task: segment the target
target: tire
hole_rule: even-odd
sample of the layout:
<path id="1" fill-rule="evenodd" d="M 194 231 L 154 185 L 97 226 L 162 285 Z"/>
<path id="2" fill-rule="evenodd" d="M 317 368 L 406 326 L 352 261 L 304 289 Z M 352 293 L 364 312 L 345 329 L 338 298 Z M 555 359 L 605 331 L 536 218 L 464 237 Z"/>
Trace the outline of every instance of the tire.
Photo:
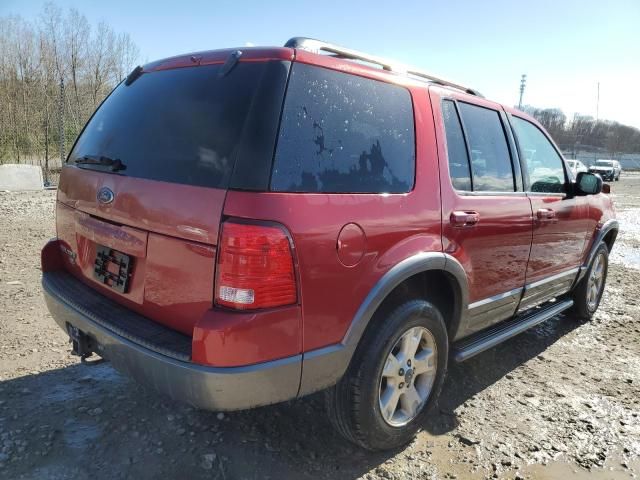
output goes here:
<path id="1" fill-rule="evenodd" d="M 348 440 L 368 450 L 385 450 L 399 447 L 411 441 L 436 403 L 446 374 L 449 346 L 447 332 L 442 315 L 435 306 L 425 300 L 410 300 L 391 309 L 377 312 L 360 343 L 343 378 L 333 387 L 327 390 L 325 398 L 329 418 L 338 432 Z M 412 363 L 408 362 L 414 344 L 418 346 Z M 387 414 L 383 414 L 382 402 L 389 399 Z M 414 374 L 414 368 L 426 369 L 431 367 L 427 372 Z M 392 407 L 394 398 L 397 398 L 397 409 Z M 394 362 L 388 356 L 395 351 Z M 403 372 L 395 371 L 404 365 Z"/>
<path id="2" fill-rule="evenodd" d="M 608 257 L 609 253 L 608 248 L 604 242 L 601 242 L 597 249 L 591 264 L 587 272 L 580 282 L 575 288 L 572 295 L 574 302 L 572 310 L 576 317 L 581 320 L 590 320 L 596 312 L 601 300 L 603 292 L 605 287 L 608 269 Z M 598 277 L 602 280 L 594 288 L 594 279 Z M 594 271 L 602 266 L 601 272 L 599 275 Z M 596 289 L 592 292 L 592 288 Z"/>

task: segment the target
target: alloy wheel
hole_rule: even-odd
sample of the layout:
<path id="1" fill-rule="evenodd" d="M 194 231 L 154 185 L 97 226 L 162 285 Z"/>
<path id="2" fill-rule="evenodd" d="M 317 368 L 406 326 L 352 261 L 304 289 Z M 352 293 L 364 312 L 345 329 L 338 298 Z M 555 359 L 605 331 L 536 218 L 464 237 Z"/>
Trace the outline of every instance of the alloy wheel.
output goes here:
<path id="1" fill-rule="evenodd" d="M 587 302 L 589 310 L 594 311 L 598 305 L 604 284 L 605 266 L 606 262 L 604 253 L 600 253 L 596 258 L 590 273 L 587 289 Z"/>
<path id="2" fill-rule="evenodd" d="M 437 349 L 434 336 L 429 330 L 423 327 L 413 327 L 405 332 L 396 342 L 388 355 L 380 378 L 379 395 L 379 406 L 385 422 L 394 427 L 400 427 L 406 425 L 417 416 L 424 407 L 429 397 L 436 377 L 437 367 Z"/>

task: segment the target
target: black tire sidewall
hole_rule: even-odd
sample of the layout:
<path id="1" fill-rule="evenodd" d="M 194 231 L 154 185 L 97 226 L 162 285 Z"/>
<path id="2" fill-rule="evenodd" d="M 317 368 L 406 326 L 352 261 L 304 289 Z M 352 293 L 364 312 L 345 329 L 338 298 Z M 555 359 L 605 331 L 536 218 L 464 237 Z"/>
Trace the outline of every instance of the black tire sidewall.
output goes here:
<path id="1" fill-rule="evenodd" d="M 601 302 L 606 284 L 608 273 L 609 258 L 608 257 L 608 247 L 602 242 L 598 247 L 589 268 L 576 291 L 574 295 L 574 309 L 582 319 L 591 319 L 598 309 Z M 602 254 L 604 254 L 604 258 L 605 266 L 603 274 L 603 282 L 596 305 L 593 309 L 589 308 L 588 301 L 588 288 L 590 276 L 595 265 L 595 260 Z"/>
<path id="2" fill-rule="evenodd" d="M 587 295 L 585 295 L 585 307 L 589 314 L 589 318 L 593 316 L 599 307 L 603 296 L 607 278 L 608 274 L 608 249 L 605 244 L 601 244 L 596 252 L 596 254 L 587 274 L 586 278 L 587 280 L 590 276 L 594 267 L 596 259 L 602 254 L 604 261 L 604 267 L 602 283 L 601 288 L 598 294 L 598 298 L 594 308 L 590 309 L 587 300 Z M 584 290 L 588 292 L 588 288 Z M 587 282 L 587 288 L 588 286 L 588 280 Z"/>
<path id="3" fill-rule="evenodd" d="M 430 303 L 423 300 L 411 300 L 394 309 L 379 327 L 378 334 L 368 339 L 366 350 L 361 357 L 358 376 L 365 381 L 360 381 L 360 408 L 355 411 L 356 421 L 361 426 L 367 437 L 366 442 L 368 447 L 375 450 L 397 447 L 410 441 L 423 424 L 426 417 L 436 404 L 446 374 L 448 355 L 448 338 L 446 329 L 441 313 Z M 436 375 L 429 398 L 420 413 L 405 426 L 395 427 L 387 424 L 382 415 L 379 404 L 379 382 L 388 354 L 401 336 L 409 329 L 418 326 L 428 329 L 434 337 L 437 350 L 437 366 Z"/>

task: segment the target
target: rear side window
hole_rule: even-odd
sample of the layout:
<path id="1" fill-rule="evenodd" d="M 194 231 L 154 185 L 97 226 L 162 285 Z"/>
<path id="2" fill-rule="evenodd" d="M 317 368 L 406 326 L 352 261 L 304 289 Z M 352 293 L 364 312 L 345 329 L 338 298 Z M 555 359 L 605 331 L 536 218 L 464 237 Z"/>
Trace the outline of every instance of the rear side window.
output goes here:
<path id="1" fill-rule="evenodd" d="M 247 163 L 240 156 L 250 158 L 252 169 L 243 168 L 246 183 L 258 172 L 263 171 L 264 183 L 261 188 L 267 187 L 289 62 L 240 62 L 231 72 L 223 76 L 219 75 L 221 65 L 191 67 L 144 73 L 130 85 L 120 84 L 99 108 L 85 128 L 69 157 L 70 164 L 86 156 L 94 158 L 104 157 L 120 160 L 127 168 L 116 172 L 120 175 L 199 186 L 224 188 L 228 187 L 235 163 L 240 158 L 240 165 Z M 90 168 L 110 172 L 101 165 L 79 164 L 83 168 Z"/>
<path id="2" fill-rule="evenodd" d="M 412 103 L 409 92 L 401 87 L 357 76 L 303 64 L 294 63 L 286 96 L 272 174 L 271 189 L 277 191 L 355 193 L 401 193 L 411 191 L 414 182 L 415 156 L 414 123 Z"/>
<path id="3" fill-rule="evenodd" d="M 442 105 L 444 122 L 446 134 L 446 138 L 450 177 L 454 188 L 465 191 L 471 191 L 471 176 L 467 150 L 461 125 L 454 102 L 449 100 L 445 100 Z"/>
<path id="4" fill-rule="evenodd" d="M 501 120 L 498 111 L 462 102 L 458 102 L 461 118 L 468 137 L 471 156 L 471 167 L 473 179 L 473 191 L 514 191 L 514 178 L 510 154 Z"/>
<path id="5" fill-rule="evenodd" d="M 524 162 L 525 173 L 528 178 L 529 190 L 533 192 L 560 193 L 565 192 L 565 176 L 562 159 L 545 135 L 533 124 L 517 117 L 511 117 L 513 126 Z"/>

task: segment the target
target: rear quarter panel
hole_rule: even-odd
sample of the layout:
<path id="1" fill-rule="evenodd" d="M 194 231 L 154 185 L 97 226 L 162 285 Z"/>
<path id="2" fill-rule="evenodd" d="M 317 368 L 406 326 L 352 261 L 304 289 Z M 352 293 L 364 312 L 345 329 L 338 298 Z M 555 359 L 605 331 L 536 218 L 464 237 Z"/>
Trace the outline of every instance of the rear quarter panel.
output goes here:
<path id="1" fill-rule="evenodd" d="M 303 352 L 341 342 L 357 310 L 371 289 L 387 270 L 400 261 L 419 252 L 430 251 L 442 251 L 441 234 L 440 189 L 438 177 L 438 165 L 432 114 L 426 87 L 409 88 L 413 99 L 416 134 L 416 182 L 413 190 L 406 194 L 309 194 L 272 192 L 260 193 L 228 191 L 224 212 L 227 216 L 276 221 L 287 227 L 293 238 L 299 278 L 303 325 Z M 354 223 L 361 227 L 366 236 L 364 255 L 356 265 L 349 267 L 342 264 L 337 256 L 337 241 L 339 232 L 347 223 Z"/>

